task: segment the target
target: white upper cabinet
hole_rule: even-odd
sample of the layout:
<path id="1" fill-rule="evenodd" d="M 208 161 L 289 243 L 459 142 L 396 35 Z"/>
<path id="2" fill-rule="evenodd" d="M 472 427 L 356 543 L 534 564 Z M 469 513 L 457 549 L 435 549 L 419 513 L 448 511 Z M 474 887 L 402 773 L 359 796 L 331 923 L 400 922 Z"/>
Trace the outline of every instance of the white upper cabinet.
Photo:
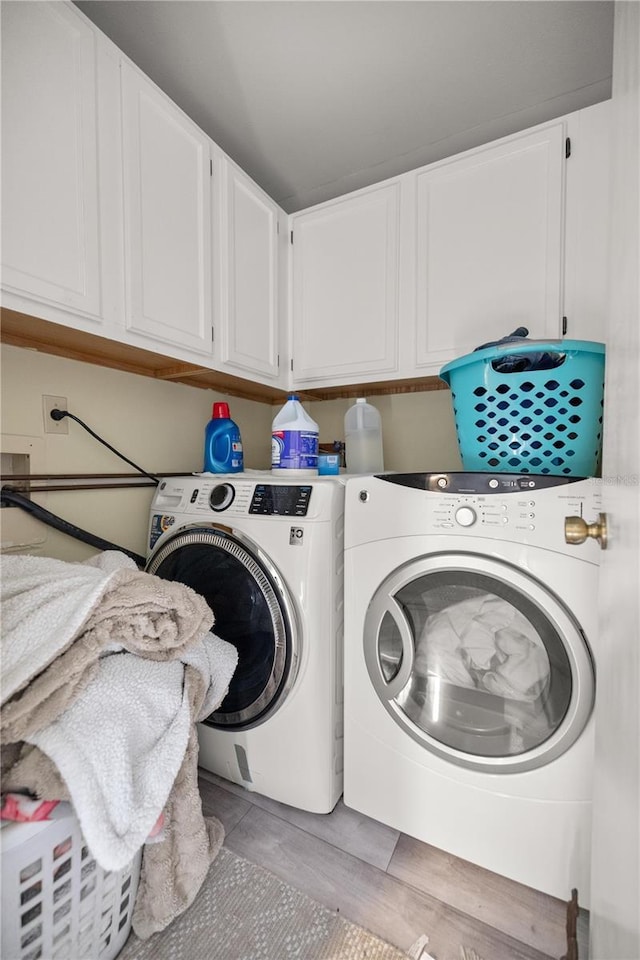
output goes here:
<path id="1" fill-rule="evenodd" d="M 128 332 L 210 356 L 212 352 L 211 273 L 211 166 L 209 141 L 202 131 L 142 74 L 127 62 L 122 63 L 123 165 L 125 244 L 126 325 Z"/>
<path id="2" fill-rule="evenodd" d="M 218 320 L 215 325 L 219 335 L 219 359 L 225 370 L 235 369 L 240 376 L 254 375 L 266 382 L 278 381 L 280 377 L 280 313 L 278 293 L 279 249 L 279 218 L 286 222 L 283 212 L 254 182 L 229 160 L 221 159 L 219 163 L 215 160 L 214 173 L 221 195 L 214 191 L 214 201 L 223 215 L 217 219 L 217 260 L 220 272 L 215 281 Z"/>
<path id="3" fill-rule="evenodd" d="M 527 327 L 531 338 L 559 338 L 562 331 L 563 190 L 565 162 L 565 124 L 558 122 L 430 166 L 417 173 L 417 272 L 416 369 L 430 370 L 453 358 L 469 352 L 482 343 L 500 338 L 519 326 Z"/>
<path id="4" fill-rule="evenodd" d="M 519 326 L 527 327 L 532 338 L 558 338 L 562 336 L 566 121 L 557 121 L 442 161 L 293 216 L 292 290 L 293 384 L 308 387 L 438 375 L 440 366 L 485 342 L 501 338 Z"/>
<path id="5" fill-rule="evenodd" d="M 70 2 L 2 3 L 2 307 L 160 354 L 169 369 L 176 360 L 282 389 L 363 384 L 437 376 L 443 364 L 525 325 L 532 338 L 561 338 L 565 316 L 570 339 L 603 339 L 608 305 L 610 150 L 610 102 L 605 102 L 288 216 Z"/>
<path id="6" fill-rule="evenodd" d="M 11 3 L 2 4 L 2 268 L 3 304 L 28 313 L 30 298 L 97 321 L 102 317 L 99 227 L 96 40 L 86 21 L 65 4 Z"/>
<path id="7" fill-rule="evenodd" d="M 362 377 L 369 380 L 395 374 L 398 365 L 400 184 L 397 179 L 292 216 L 290 221 L 293 234 L 292 326 L 293 336 L 293 383 L 313 385 L 320 381 L 331 383 L 357 382 Z"/>

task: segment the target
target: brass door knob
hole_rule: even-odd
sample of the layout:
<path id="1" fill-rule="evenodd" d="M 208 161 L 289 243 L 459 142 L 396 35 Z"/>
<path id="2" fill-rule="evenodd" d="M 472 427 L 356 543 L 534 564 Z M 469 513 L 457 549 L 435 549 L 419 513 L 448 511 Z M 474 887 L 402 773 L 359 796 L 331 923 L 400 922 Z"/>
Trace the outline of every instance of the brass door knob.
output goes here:
<path id="1" fill-rule="evenodd" d="M 600 544 L 601 549 L 606 549 L 608 540 L 607 535 L 607 518 L 605 513 L 599 513 L 598 520 L 588 524 L 582 517 L 574 516 L 565 518 L 565 541 L 570 544 L 580 544 L 589 538 L 596 539 Z"/>

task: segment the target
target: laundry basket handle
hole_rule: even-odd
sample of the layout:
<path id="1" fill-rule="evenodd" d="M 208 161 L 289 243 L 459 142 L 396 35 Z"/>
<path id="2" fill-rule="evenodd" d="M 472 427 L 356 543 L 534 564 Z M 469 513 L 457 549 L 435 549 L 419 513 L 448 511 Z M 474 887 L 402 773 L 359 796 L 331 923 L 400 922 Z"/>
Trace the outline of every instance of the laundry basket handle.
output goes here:
<path id="1" fill-rule="evenodd" d="M 566 354 L 567 350 L 566 345 L 567 341 L 560 340 L 527 340 L 521 343 L 507 342 L 499 344 L 487 349 L 488 354 L 497 352 L 502 353 L 524 355 L 531 353 L 543 352 L 550 353 L 559 353 Z M 479 355 L 486 351 L 477 351 Z"/>

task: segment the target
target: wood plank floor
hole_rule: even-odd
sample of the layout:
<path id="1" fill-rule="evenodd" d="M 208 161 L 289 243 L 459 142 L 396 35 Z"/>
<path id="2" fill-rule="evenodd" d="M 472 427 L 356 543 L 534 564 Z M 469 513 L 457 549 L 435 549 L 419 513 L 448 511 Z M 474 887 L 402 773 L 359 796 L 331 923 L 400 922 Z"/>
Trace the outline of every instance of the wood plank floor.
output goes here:
<path id="1" fill-rule="evenodd" d="M 429 938 L 427 950 L 438 960 L 461 960 L 461 946 L 473 949 L 482 960 L 559 960 L 566 952 L 566 903 L 495 874 L 407 836 L 346 807 L 341 800 L 329 815 L 311 814 L 254 793 L 200 769 L 200 790 L 205 814 L 217 816 L 226 829 L 225 847 L 260 865 L 318 901 L 405 951 L 425 933 Z M 587 960 L 588 914 L 582 909 L 578 924 L 579 960 Z"/>

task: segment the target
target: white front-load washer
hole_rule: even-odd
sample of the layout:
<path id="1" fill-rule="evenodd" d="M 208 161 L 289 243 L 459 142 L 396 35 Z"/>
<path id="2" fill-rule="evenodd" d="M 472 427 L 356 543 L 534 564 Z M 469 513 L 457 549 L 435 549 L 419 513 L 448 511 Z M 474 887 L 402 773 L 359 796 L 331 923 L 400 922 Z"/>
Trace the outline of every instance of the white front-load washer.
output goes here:
<path id="1" fill-rule="evenodd" d="M 565 541 L 565 517 L 579 517 L 577 539 L 581 539 L 585 525 L 599 520 L 600 493 L 598 480 L 526 475 L 443 473 L 350 478 L 345 487 L 345 804 L 422 841 L 546 893 L 568 900 L 576 887 L 582 905 L 588 906 L 597 615 L 596 609 L 600 545 L 593 537 L 572 545 Z"/>
<path id="2" fill-rule="evenodd" d="M 240 658 L 227 695 L 218 710 L 198 725 L 200 766 L 251 790 L 310 812 L 328 813 L 342 794 L 343 743 L 342 728 L 343 536 L 344 483 L 336 477 L 309 478 L 273 477 L 269 472 L 249 471 L 239 474 L 168 477 L 160 481 L 151 506 L 147 572 L 187 584 L 206 599 L 215 616 L 213 632 L 237 647 Z"/>

